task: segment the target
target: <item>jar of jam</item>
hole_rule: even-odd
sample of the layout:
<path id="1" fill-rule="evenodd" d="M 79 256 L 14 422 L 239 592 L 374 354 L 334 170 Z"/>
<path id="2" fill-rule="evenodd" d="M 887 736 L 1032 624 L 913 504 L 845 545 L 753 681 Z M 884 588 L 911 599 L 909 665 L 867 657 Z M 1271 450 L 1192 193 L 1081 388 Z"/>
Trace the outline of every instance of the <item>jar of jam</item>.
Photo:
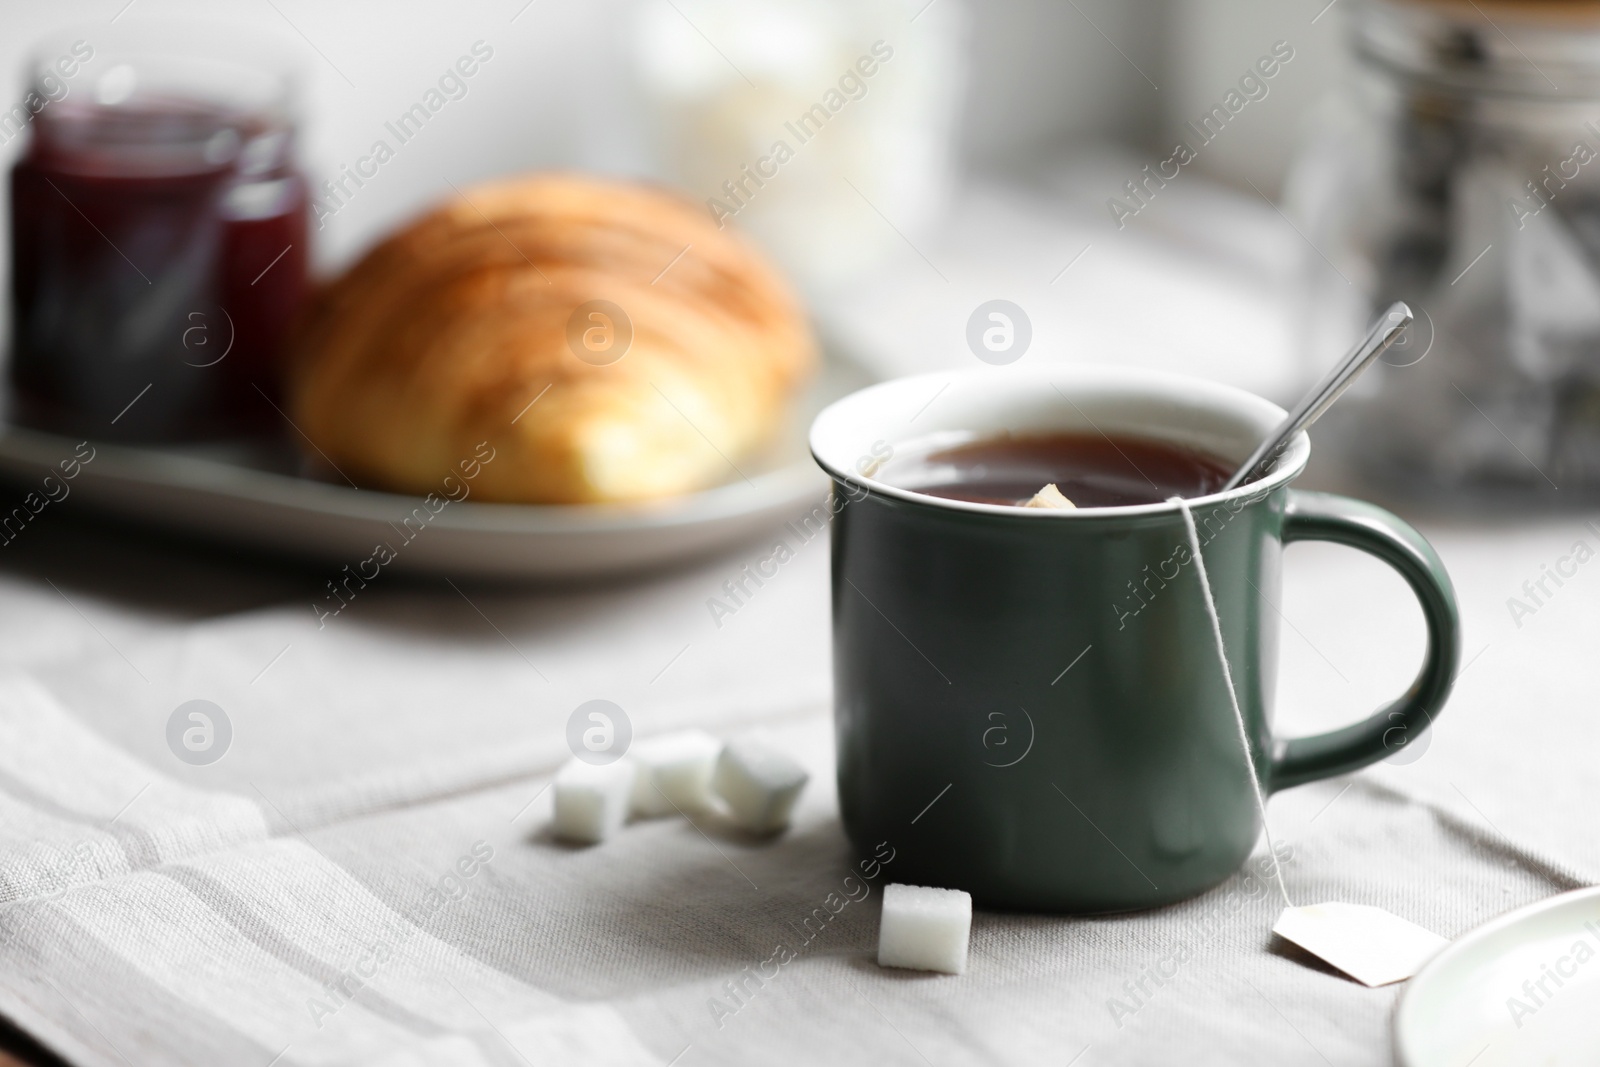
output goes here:
<path id="1" fill-rule="evenodd" d="M 144 441 L 181 440 L 260 430 L 280 420 L 273 408 L 279 350 L 307 292 L 309 195 L 306 181 L 295 165 L 294 80 L 288 64 L 182 28 L 144 28 L 70 35 L 44 43 L 34 55 L 26 106 L 32 114 L 28 144 L 11 173 L 11 374 L 14 417 L 30 425 L 85 436 Z"/>

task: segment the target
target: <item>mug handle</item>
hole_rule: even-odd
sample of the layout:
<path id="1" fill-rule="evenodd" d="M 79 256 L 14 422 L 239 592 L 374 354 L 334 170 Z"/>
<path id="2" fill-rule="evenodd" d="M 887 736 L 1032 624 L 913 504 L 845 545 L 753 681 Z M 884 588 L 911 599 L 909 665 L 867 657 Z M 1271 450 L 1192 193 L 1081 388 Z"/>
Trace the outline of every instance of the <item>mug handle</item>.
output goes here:
<path id="1" fill-rule="evenodd" d="M 1274 740 L 1267 785 L 1270 792 L 1350 772 L 1375 762 L 1398 749 L 1385 743 L 1385 736 L 1400 728 L 1404 737 L 1415 737 L 1430 725 L 1446 701 L 1454 683 L 1460 658 L 1460 620 L 1453 587 L 1447 572 L 1431 545 L 1414 528 L 1388 511 L 1366 502 L 1326 493 L 1290 489 L 1284 513 L 1282 543 L 1317 540 L 1349 545 L 1379 558 L 1399 572 L 1419 600 L 1427 627 L 1428 642 L 1422 668 L 1406 693 L 1365 720 L 1334 731 L 1300 738 Z"/>

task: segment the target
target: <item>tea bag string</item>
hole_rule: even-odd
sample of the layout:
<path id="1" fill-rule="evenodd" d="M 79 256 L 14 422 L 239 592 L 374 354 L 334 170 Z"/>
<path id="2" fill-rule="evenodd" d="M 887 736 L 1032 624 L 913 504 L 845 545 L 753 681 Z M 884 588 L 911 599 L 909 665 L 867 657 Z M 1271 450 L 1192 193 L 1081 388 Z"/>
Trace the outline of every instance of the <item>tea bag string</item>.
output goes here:
<path id="1" fill-rule="evenodd" d="M 1196 524 L 1188 503 L 1183 497 L 1173 496 L 1168 502 L 1177 504 L 1183 516 L 1190 547 L 1195 564 L 1230 703 L 1247 765 L 1254 798 L 1262 823 L 1263 832 L 1272 856 L 1274 876 L 1286 907 L 1294 907 L 1285 885 L 1278 856 L 1268 823 L 1265 801 L 1241 708 L 1237 696 L 1216 605 L 1200 545 Z"/>

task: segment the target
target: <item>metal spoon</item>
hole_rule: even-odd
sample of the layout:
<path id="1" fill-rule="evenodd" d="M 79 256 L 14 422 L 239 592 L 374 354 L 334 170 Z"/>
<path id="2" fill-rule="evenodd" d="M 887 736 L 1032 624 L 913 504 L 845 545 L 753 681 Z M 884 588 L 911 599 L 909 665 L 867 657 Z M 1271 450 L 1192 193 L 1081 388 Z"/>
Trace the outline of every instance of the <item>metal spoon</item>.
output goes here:
<path id="1" fill-rule="evenodd" d="M 1266 475 L 1297 434 L 1318 419 L 1347 388 L 1357 376 L 1396 341 L 1399 335 L 1415 319 L 1406 302 L 1396 302 L 1373 324 L 1364 338 L 1324 376 L 1222 487 L 1222 491 L 1231 490 L 1247 482 Z"/>

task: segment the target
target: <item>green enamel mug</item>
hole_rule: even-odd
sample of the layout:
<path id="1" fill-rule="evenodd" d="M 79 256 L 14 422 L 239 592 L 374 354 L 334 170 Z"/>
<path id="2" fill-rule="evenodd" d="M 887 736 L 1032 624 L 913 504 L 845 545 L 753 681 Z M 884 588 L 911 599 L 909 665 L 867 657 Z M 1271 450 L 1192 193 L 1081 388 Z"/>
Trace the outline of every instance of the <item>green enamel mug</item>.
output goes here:
<path id="1" fill-rule="evenodd" d="M 1066 510 L 1016 508 L 931 497 L 892 485 L 896 458 L 1002 433 L 1099 432 L 1178 442 L 1239 464 L 1284 417 L 1282 408 L 1244 391 L 1184 376 L 1121 367 L 1008 367 L 898 379 L 856 392 L 823 410 L 810 429 L 811 452 L 833 481 L 832 594 L 837 784 L 843 828 L 863 855 L 887 840 L 897 851 L 897 880 L 968 890 L 979 906 L 1071 913 L 1123 911 L 1165 904 L 1196 895 L 1235 873 L 1256 844 L 1261 822 L 1182 512 L 1175 503 Z M 1460 662 L 1459 620 L 1451 580 L 1433 549 L 1414 528 L 1372 503 L 1290 487 L 1310 458 L 1303 432 L 1263 480 L 1189 501 L 1260 786 L 1265 794 L 1358 769 L 1395 753 L 1439 716 Z M 1400 573 L 1420 602 L 1428 634 L 1421 668 L 1407 692 L 1348 727 L 1312 737 L 1279 738 L 1272 731 L 1283 548 L 1301 540 L 1333 541 L 1375 555 Z"/>

